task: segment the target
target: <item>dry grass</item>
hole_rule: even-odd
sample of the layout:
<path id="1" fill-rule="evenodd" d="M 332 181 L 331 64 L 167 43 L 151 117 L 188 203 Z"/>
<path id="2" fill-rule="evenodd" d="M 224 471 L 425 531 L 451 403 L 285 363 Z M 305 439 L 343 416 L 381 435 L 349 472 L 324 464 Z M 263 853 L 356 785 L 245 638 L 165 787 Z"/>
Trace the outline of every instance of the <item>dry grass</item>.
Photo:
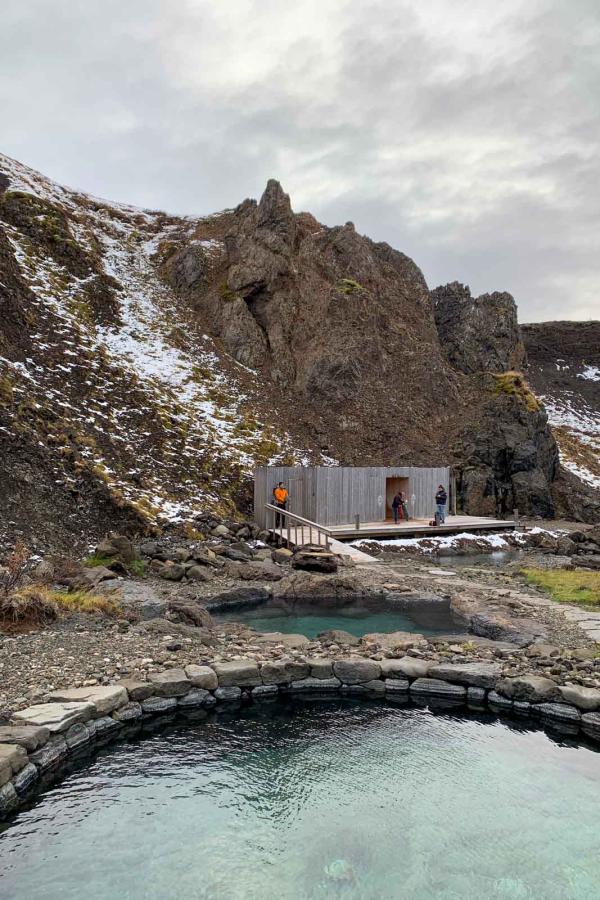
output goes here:
<path id="1" fill-rule="evenodd" d="M 30 584 L 8 595 L 0 597 L 0 622 L 10 630 L 18 628 L 32 628 L 41 627 L 57 618 L 60 614 L 87 613 L 97 613 L 116 618 L 121 617 L 123 613 L 122 606 L 112 597 L 81 590 L 68 593 L 52 589 L 44 584 Z"/>
<path id="2" fill-rule="evenodd" d="M 537 586 L 548 592 L 553 599 L 559 602 L 578 603 L 592 605 L 600 605 L 600 572 L 580 569 L 570 570 L 565 569 L 547 570 L 529 568 L 522 570 L 528 582 Z"/>
<path id="3" fill-rule="evenodd" d="M 496 382 L 495 389 L 495 394 L 506 394 L 510 396 L 514 396 L 522 402 L 530 412 L 534 412 L 539 411 L 541 407 L 539 402 L 529 386 L 522 373 L 515 371 L 509 371 L 493 375 Z"/>

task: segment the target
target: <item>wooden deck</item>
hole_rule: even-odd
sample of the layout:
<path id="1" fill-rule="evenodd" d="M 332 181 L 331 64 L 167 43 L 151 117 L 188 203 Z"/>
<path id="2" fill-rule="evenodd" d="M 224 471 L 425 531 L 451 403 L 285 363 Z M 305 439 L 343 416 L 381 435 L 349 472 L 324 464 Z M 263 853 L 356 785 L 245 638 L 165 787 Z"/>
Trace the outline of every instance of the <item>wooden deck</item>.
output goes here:
<path id="1" fill-rule="evenodd" d="M 407 521 L 401 521 L 396 524 L 392 521 L 369 522 L 361 523 L 358 531 L 354 524 L 332 526 L 328 526 L 331 535 L 338 541 L 354 540 L 371 538 L 382 539 L 451 535 L 463 532 L 477 533 L 494 532 L 512 530 L 516 528 L 515 520 L 501 520 L 490 518 L 459 515 L 454 516 L 448 515 L 444 525 L 436 526 L 429 526 L 429 520 L 423 519 L 415 519 Z"/>
<path id="2" fill-rule="evenodd" d="M 512 520 L 500 520 L 488 518 L 467 516 L 448 516 L 444 525 L 431 527 L 428 520 L 412 520 L 395 524 L 394 521 L 362 523 L 357 531 L 354 525 L 334 526 L 327 526 L 330 536 L 330 549 L 335 553 L 352 557 L 358 563 L 371 563 L 376 561 L 374 557 L 370 556 L 347 542 L 363 539 L 384 539 L 443 536 L 466 532 L 481 533 L 514 530 L 517 524 Z M 300 526 L 291 529 L 289 542 L 291 547 L 317 542 L 316 530 Z M 278 534 L 271 528 L 273 535 Z"/>

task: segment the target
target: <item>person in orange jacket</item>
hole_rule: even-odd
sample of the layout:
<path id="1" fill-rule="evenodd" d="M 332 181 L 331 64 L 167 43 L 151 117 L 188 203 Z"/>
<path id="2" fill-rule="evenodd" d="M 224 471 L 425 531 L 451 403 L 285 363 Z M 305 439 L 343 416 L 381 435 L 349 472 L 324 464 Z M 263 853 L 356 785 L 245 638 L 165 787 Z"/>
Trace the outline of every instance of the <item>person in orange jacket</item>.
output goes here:
<path id="1" fill-rule="evenodd" d="M 287 505 L 288 496 L 289 496 L 288 492 L 284 486 L 283 482 L 279 482 L 273 491 L 273 495 L 275 504 L 279 509 L 285 510 Z M 275 527 L 278 528 L 281 520 L 282 527 L 285 526 L 285 518 L 281 513 L 276 513 Z"/>

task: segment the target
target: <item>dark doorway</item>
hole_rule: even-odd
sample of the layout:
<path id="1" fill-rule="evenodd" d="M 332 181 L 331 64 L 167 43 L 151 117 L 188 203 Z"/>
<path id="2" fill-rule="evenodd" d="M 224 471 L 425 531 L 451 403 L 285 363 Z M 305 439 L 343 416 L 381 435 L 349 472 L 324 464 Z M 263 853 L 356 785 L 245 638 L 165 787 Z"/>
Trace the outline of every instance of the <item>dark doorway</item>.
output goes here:
<path id="1" fill-rule="evenodd" d="M 409 477 L 388 477 L 386 480 L 386 505 L 385 516 L 386 520 L 393 520 L 392 503 L 395 493 L 402 492 L 408 505 L 410 499 L 409 490 Z"/>

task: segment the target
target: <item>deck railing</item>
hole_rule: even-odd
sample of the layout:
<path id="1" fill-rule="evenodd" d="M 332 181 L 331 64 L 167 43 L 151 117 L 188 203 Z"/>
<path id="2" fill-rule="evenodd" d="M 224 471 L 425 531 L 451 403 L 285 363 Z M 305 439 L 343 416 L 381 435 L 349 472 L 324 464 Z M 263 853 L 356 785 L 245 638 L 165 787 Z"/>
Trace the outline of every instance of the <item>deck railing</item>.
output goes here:
<path id="1" fill-rule="evenodd" d="M 313 544 L 313 531 L 316 535 L 316 544 L 324 546 L 329 551 L 332 534 L 328 528 L 289 511 L 280 508 L 272 504 L 264 504 L 267 511 L 267 529 L 272 531 L 280 537 L 281 541 L 286 540 L 288 545 L 293 544 L 297 546 L 306 543 Z M 308 528 L 308 541 L 304 540 L 305 532 Z M 300 529 L 301 535 L 300 543 L 298 539 L 298 533 Z"/>

